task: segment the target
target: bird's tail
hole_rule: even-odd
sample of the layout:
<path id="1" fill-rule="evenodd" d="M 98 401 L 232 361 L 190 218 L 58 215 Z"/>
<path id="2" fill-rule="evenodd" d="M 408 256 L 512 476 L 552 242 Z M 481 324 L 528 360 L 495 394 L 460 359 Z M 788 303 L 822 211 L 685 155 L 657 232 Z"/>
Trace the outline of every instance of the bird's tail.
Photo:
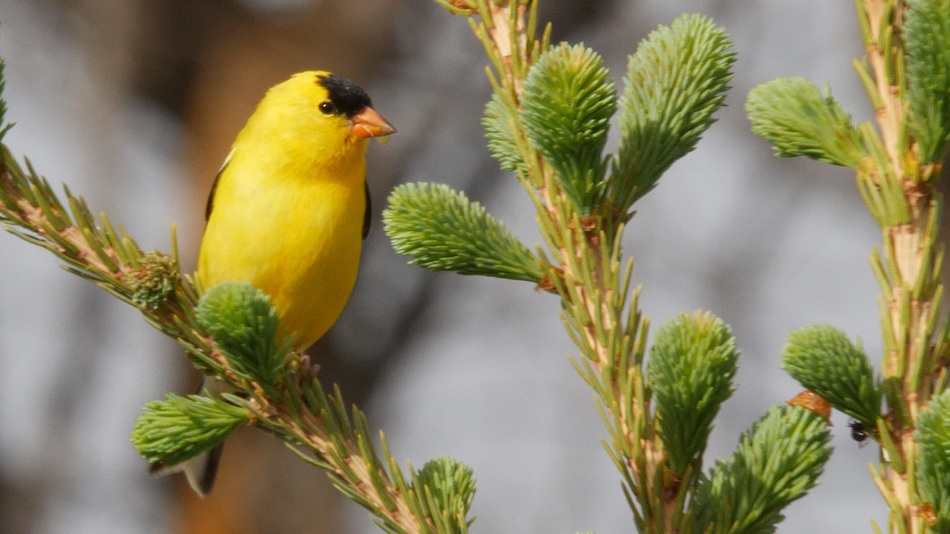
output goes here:
<path id="1" fill-rule="evenodd" d="M 154 476 L 159 477 L 179 472 L 184 473 L 190 485 L 199 496 L 204 497 L 209 493 L 213 487 L 223 448 L 223 443 L 194 457 L 174 465 L 168 465 L 161 462 L 152 463 L 149 467 L 149 473 Z"/>
<path id="2" fill-rule="evenodd" d="M 223 448 L 223 443 L 213 448 L 205 451 L 192 458 L 173 465 L 169 465 L 162 462 L 154 462 L 149 467 L 149 473 L 157 478 L 179 472 L 185 475 L 190 485 L 199 496 L 204 497 L 209 494 L 214 484 Z M 199 389 L 199 393 L 209 395 L 219 395 L 223 393 L 233 393 L 235 389 L 209 376 L 205 376 Z"/>

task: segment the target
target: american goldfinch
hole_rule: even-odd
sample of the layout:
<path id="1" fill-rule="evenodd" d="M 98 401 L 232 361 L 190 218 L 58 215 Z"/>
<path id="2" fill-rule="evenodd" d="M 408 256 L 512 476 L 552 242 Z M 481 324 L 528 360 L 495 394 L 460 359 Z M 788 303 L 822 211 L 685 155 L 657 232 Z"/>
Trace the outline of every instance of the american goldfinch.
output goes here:
<path id="1" fill-rule="evenodd" d="M 365 181 L 365 152 L 370 138 L 395 134 L 395 129 L 372 108 L 369 96 L 357 84 L 323 70 L 297 73 L 288 80 L 269 89 L 237 137 L 213 185 L 206 212 L 207 224 L 200 250 L 197 278 L 204 289 L 226 281 L 247 281 L 268 295 L 280 316 L 283 332 L 294 335 L 294 349 L 304 350 L 316 341 L 336 322 L 350 296 L 356 280 L 362 242 L 369 229 L 370 218 L 368 190 Z M 221 447 L 175 466 L 153 466 L 154 474 L 184 471 L 193 489 L 203 496 L 212 488 Z"/>

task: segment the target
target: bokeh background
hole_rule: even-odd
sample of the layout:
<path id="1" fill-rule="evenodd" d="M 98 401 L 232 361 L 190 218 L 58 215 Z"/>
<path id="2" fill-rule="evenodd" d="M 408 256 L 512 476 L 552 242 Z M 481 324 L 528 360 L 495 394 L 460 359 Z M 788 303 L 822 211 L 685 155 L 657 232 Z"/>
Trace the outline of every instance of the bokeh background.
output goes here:
<path id="1" fill-rule="evenodd" d="M 184 269 L 193 270 L 211 181 L 233 138 L 266 88 L 303 69 L 327 68 L 360 82 L 399 132 L 387 146 L 371 145 L 368 164 L 375 218 L 355 294 L 339 324 L 309 353 L 320 361 L 324 380 L 341 383 L 348 399 L 366 408 L 373 426 L 385 429 L 396 457 L 419 465 L 436 456 L 455 456 L 476 469 L 475 532 L 631 532 L 631 521 L 617 475 L 598 442 L 605 435 L 589 391 L 567 361 L 573 349 L 561 326 L 556 299 L 523 283 L 431 273 L 408 264 L 391 250 L 378 218 L 389 190 L 400 181 L 444 181 L 484 204 L 528 243 L 539 242 L 530 204 L 513 177 L 498 172 L 486 149 L 478 120 L 489 93 L 482 50 L 465 23 L 428 0 L 0 0 L 0 56 L 5 58 L 9 120 L 18 123 L 5 140 L 54 183 L 64 182 L 132 234 L 144 248 L 169 249 L 171 224 L 176 225 Z M 739 435 L 771 406 L 795 395 L 800 388 L 778 368 L 786 333 L 815 322 L 829 322 L 860 338 L 875 361 L 880 353 L 875 283 L 865 258 L 880 236 L 860 201 L 850 171 L 804 160 L 780 160 L 751 132 L 742 108 L 749 89 L 774 77 L 799 75 L 829 86 L 858 121 L 872 115 L 850 62 L 862 53 L 852 2 L 760 0 L 542 0 L 542 20 L 553 20 L 555 40 L 581 41 L 601 52 L 618 83 L 638 41 L 682 12 L 704 12 L 727 29 L 739 54 L 728 105 L 695 151 L 676 164 L 641 203 L 623 244 L 636 259 L 635 281 L 644 285 L 641 306 L 656 327 L 683 311 L 709 309 L 731 324 L 742 351 L 736 392 L 723 408 L 706 454 L 708 463 L 732 453 Z M 201 502 L 177 479 L 152 480 L 128 439 L 141 405 L 167 391 L 190 392 L 199 382 L 175 344 L 150 329 L 134 311 L 59 269 L 51 255 L 3 233 L 0 237 L 0 531 L 57 533 L 374 532 L 368 514 L 337 496 L 322 474 L 302 463 L 271 437 L 245 430 L 229 441 L 215 494 Z M 860 448 L 850 440 L 846 417 L 834 414 L 835 453 L 818 488 L 789 508 L 778 532 L 870 532 L 870 520 L 887 516 L 866 470 L 878 458 L 875 446 Z"/>

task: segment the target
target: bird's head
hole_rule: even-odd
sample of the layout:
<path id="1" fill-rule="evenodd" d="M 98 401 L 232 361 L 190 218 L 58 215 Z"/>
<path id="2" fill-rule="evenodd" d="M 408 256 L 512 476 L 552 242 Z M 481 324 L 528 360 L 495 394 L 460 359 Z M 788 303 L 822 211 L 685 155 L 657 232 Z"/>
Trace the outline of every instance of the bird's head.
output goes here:
<path id="1" fill-rule="evenodd" d="M 351 81 L 325 71 L 308 71 L 293 75 L 290 79 L 271 88 L 248 123 L 260 135 L 267 137 L 276 136 L 287 140 L 286 146 L 309 152 L 313 157 L 332 160 L 357 155 L 361 156 L 368 138 L 387 136 L 396 131 L 378 112 L 373 109 L 371 100 L 363 89 Z"/>

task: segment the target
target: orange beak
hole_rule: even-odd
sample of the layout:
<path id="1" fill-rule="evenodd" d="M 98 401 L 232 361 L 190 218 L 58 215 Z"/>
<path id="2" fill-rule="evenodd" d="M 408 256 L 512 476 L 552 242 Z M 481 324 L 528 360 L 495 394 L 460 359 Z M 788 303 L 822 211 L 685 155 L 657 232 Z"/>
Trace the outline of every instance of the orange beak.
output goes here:
<path id="1" fill-rule="evenodd" d="M 396 131 L 388 122 L 371 107 L 366 107 L 362 111 L 351 118 L 351 125 L 350 134 L 355 137 L 363 139 L 374 137 L 385 136 L 395 133 Z"/>

